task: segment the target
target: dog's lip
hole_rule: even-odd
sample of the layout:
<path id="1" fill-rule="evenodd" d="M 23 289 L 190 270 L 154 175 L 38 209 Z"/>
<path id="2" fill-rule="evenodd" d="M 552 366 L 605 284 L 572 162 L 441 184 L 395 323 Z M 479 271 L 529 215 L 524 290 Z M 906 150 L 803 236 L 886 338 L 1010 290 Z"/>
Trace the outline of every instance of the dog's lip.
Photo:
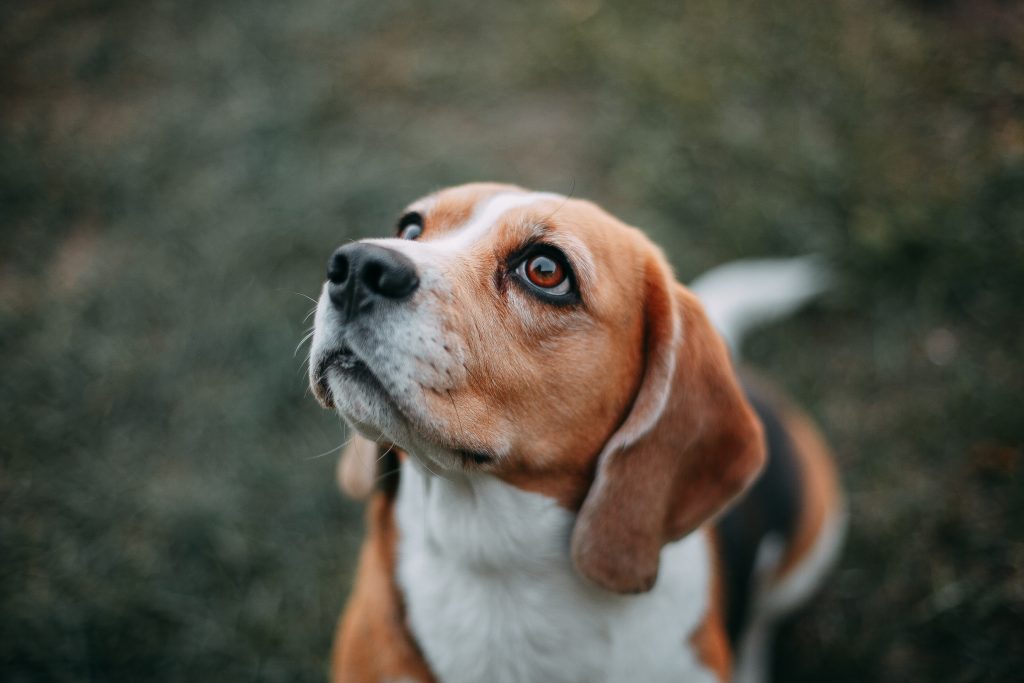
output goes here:
<path id="1" fill-rule="evenodd" d="M 336 368 L 352 378 L 366 380 L 373 383 L 379 390 L 384 391 L 380 383 L 366 365 L 347 344 L 343 344 L 323 354 L 317 364 L 315 371 L 317 393 L 329 407 L 334 407 L 334 402 L 328 380 L 328 373 L 330 369 Z"/>
<path id="2" fill-rule="evenodd" d="M 407 426 L 415 423 L 371 368 L 348 344 L 344 343 L 326 352 L 317 363 L 316 382 L 317 391 L 323 398 L 325 405 L 332 408 L 337 407 L 329 382 L 329 371 L 336 370 L 346 382 L 360 385 L 364 389 L 376 394 L 379 401 L 387 404 L 391 411 Z"/>
<path id="3" fill-rule="evenodd" d="M 494 456 L 489 453 L 477 450 L 456 450 L 456 452 L 466 465 L 467 464 L 472 463 L 479 466 L 487 465 L 494 461 Z"/>
<path id="4" fill-rule="evenodd" d="M 348 379 L 370 386 L 382 396 L 410 427 L 418 422 L 405 413 L 391 396 L 384 385 L 363 360 L 347 344 L 343 344 L 325 353 L 317 364 L 316 374 L 318 391 L 326 404 L 333 408 L 334 402 L 327 376 L 329 371 L 336 368 Z M 443 438 L 438 439 L 436 433 L 432 439 L 428 434 L 431 430 L 417 429 L 419 435 L 455 453 L 466 467 L 484 467 L 494 462 L 496 458 L 492 453 L 478 448 L 456 445 Z"/>
<path id="5" fill-rule="evenodd" d="M 359 364 L 363 364 L 347 344 L 343 344 L 324 355 L 319 364 L 323 370 L 328 370 L 331 366 L 336 365 L 343 369 L 350 369 L 354 368 Z"/>

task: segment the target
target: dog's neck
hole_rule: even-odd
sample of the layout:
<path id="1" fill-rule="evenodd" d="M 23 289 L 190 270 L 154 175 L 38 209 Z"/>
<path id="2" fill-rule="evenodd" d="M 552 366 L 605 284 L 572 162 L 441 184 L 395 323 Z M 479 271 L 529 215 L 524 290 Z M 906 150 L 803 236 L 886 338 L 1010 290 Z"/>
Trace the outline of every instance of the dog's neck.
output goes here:
<path id="1" fill-rule="evenodd" d="M 636 596 L 613 595 L 587 583 L 575 572 L 569 557 L 569 538 L 575 516 L 549 497 L 521 490 L 486 474 L 431 474 L 413 457 L 403 463 L 396 511 L 400 541 L 397 579 L 405 597 L 410 629 L 440 681 L 558 681 L 671 680 L 685 674 L 698 681 L 713 680 L 685 646 L 707 610 L 710 561 L 706 540 L 700 532 L 664 548 L 661 576 L 652 592 Z"/>
<path id="2" fill-rule="evenodd" d="M 433 474 L 411 457 L 401 474 L 399 506 L 399 522 L 402 533 L 425 543 L 424 549 L 432 555 L 470 571 L 489 572 L 548 568 L 563 561 L 568 545 L 568 535 L 571 530 L 572 516 L 553 500 L 540 495 L 527 493 L 506 484 L 494 477 L 479 473 L 455 473 Z"/>

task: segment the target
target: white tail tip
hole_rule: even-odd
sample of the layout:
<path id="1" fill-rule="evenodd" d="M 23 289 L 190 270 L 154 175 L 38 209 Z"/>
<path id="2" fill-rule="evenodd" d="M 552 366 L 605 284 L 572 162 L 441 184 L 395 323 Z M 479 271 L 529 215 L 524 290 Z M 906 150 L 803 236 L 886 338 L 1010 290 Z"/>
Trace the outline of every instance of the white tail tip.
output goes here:
<path id="1" fill-rule="evenodd" d="M 787 316 L 827 289 L 831 280 L 829 270 L 817 255 L 782 259 L 758 259 L 734 261 L 715 268 L 700 276 L 689 287 L 701 300 L 711 321 L 722 335 L 733 352 L 738 354 L 745 335 L 755 327 Z"/>

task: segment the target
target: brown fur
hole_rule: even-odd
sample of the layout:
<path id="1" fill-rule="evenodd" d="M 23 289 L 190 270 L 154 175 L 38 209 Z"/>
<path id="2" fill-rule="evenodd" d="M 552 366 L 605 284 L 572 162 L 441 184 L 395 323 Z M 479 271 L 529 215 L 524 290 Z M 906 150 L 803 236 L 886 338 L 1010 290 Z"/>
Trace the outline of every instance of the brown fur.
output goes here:
<path id="1" fill-rule="evenodd" d="M 645 301 L 647 358 L 643 384 L 629 417 L 602 454 L 596 478 L 581 509 L 572 538 L 572 556 L 578 570 L 602 587 L 618 592 L 642 592 L 650 589 L 656 580 L 660 550 L 664 544 L 688 534 L 716 514 L 751 483 L 765 460 L 760 424 L 740 391 L 725 346 L 712 328 L 695 296 L 674 282 L 659 254 L 649 263 Z"/>
<path id="2" fill-rule="evenodd" d="M 453 289 L 445 323 L 461 332 L 466 345 L 464 364 L 449 390 L 426 392 L 423 399 L 434 424 L 426 427 L 432 437 L 461 450 L 486 450 L 499 438 L 508 446 L 500 459 L 482 469 L 516 485 L 555 497 L 568 507 L 578 507 L 592 476 L 596 455 L 625 416 L 638 386 L 643 364 L 644 319 L 635 302 L 643 299 L 642 283 L 636 277 L 654 247 L 640 234 L 588 202 L 551 200 L 507 211 L 497 228 L 452 261 L 446 276 Z M 556 308 L 535 299 L 504 278 L 494 281 L 505 260 L 540 230 L 570 251 L 585 244 L 580 260 L 596 263 L 602 276 L 598 283 L 585 268 L 576 273 L 589 294 L 582 308 Z M 516 187 L 476 184 L 438 193 L 409 207 L 425 213 L 424 241 L 441 238 L 459 224 L 448 221 L 472 214 L 472 208 L 495 193 L 515 191 Z M 623 241 L 623 230 L 635 238 Z"/>
<path id="3" fill-rule="evenodd" d="M 507 191 L 512 187 L 494 183 L 473 183 L 441 192 L 416 202 L 408 207 L 408 211 L 417 211 L 424 215 L 423 236 L 436 237 L 459 227 L 469 220 L 475 207 L 483 199 L 498 192 Z"/>
<path id="4" fill-rule="evenodd" d="M 705 618 L 691 636 L 689 640 L 690 645 L 695 648 L 699 660 L 723 682 L 731 680 L 732 668 L 732 655 L 725 629 L 725 598 L 719 552 L 710 553 L 713 564 L 711 597 Z M 708 537 L 709 545 L 713 548 L 717 547 L 718 540 L 713 530 L 708 529 L 704 532 Z"/>
<path id="5" fill-rule="evenodd" d="M 832 453 L 818 430 L 806 415 L 791 405 L 785 405 L 783 413 L 784 424 L 793 442 L 795 452 L 799 460 L 804 481 L 804 499 L 801 514 L 796 533 L 789 545 L 776 574 L 776 579 L 782 579 L 802 562 L 813 548 L 828 518 L 837 513 L 842 501 Z"/>
<path id="6" fill-rule="evenodd" d="M 337 683 L 381 683 L 385 681 L 414 681 L 418 683 L 431 683 L 435 680 L 406 626 L 402 597 L 394 580 L 397 533 L 393 518 L 393 498 L 378 492 L 369 502 L 367 514 L 368 533 L 361 552 L 356 580 L 345 611 L 337 629 L 332 657 L 331 680 Z"/>

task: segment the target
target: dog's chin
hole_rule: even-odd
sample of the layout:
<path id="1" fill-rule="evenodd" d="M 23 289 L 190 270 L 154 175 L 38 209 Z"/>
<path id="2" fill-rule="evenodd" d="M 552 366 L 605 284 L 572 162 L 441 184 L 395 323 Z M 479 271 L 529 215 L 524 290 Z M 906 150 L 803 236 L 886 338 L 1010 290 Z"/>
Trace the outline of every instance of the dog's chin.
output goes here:
<path id="1" fill-rule="evenodd" d="M 332 379 L 339 377 L 344 381 L 350 378 L 357 381 L 361 380 L 365 381 L 371 378 L 368 368 L 358 358 L 348 346 L 342 346 L 321 354 L 315 364 L 311 364 L 311 371 L 310 376 L 312 389 L 317 399 L 327 408 L 334 408 L 338 406 L 335 396 L 345 391 L 343 386 L 340 392 L 337 387 L 332 386 Z"/>
<path id="2" fill-rule="evenodd" d="M 444 432 L 403 410 L 368 366 L 346 347 L 341 347 L 322 356 L 315 369 L 314 391 L 326 407 L 335 408 L 348 423 L 369 439 L 394 443 L 411 455 L 421 460 L 430 471 L 450 471 L 487 470 L 496 460 L 495 456 L 486 450 L 474 447 L 465 447 L 453 442 Z"/>
<path id="3" fill-rule="evenodd" d="M 327 353 L 317 365 L 315 391 L 324 397 L 324 404 L 335 409 L 348 421 L 357 427 L 360 431 L 370 435 L 380 434 L 375 440 L 393 439 L 395 431 L 402 431 L 407 420 L 386 389 L 365 363 L 346 347 Z"/>

